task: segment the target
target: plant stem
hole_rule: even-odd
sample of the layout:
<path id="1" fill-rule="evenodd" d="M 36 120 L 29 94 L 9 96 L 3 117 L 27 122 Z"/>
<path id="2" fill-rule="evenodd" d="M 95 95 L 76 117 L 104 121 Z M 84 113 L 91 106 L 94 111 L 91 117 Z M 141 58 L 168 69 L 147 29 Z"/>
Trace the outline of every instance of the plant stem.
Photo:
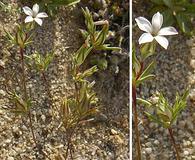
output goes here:
<path id="1" fill-rule="evenodd" d="M 136 141 L 137 156 L 136 158 L 137 160 L 141 160 L 141 149 L 140 138 L 138 126 L 138 116 L 137 109 L 136 94 L 136 87 L 133 83 L 132 92 L 133 105 L 134 115 L 134 121 L 135 127 Z"/>
<path id="2" fill-rule="evenodd" d="M 24 55 L 24 49 L 22 48 L 20 48 L 21 63 L 22 67 L 22 80 L 24 95 L 25 101 L 28 101 L 28 97 L 26 83 L 26 77 L 25 70 Z M 37 146 L 37 144 L 33 128 L 32 122 L 32 118 L 30 108 L 29 111 L 28 115 L 30 123 L 30 127 L 32 134 L 35 145 Z"/>
<path id="3" fill-rule="evenodd" d="M 181 159 L 179 153 L 179 151 L 176 144 L 173 134 L 172 128 L 168 128 L 168 129 L 172 143 L 176 153 L 176 160 L 180 160 Z"/>
<path id="4" fill-rule="evenodd" d="M 22 69 L 22 83 L 23 87 L 24 95 L 25 100 L 29 99 L 28 98 L 26 84 L 26 78 L 25 71 L 24 56 L 24 49 L 22 48 L 20 48 L 21 61 Z"/>
<path id="5" fill-rule="evenodd" d="M 70 155 L 72 160 L 73 160 L 72 149 L 72 145 L 71 147 L 72 143 L 72 137 L 77 125 L 76 123 L 76 125 L 73 129 L 72 127 L 72 131 L 68 131 L 69 133 L 67 137 L 68 137 L 67 140 L 67 146 L 65 160 L 68 158 L 68 151 L 70 151 Z"/>

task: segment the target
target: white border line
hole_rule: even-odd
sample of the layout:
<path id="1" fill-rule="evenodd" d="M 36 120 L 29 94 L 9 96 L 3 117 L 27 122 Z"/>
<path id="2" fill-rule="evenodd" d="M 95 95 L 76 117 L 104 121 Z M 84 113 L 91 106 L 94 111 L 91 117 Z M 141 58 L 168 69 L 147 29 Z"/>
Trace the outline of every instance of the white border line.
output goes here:
<path id="1" fill-rule="evenodd" d="M 129 154 L 130 160 L 132 160 L 132 86 L 131 88 L 132 84 L 132 0 L 130 0 L 129 5 L 129 12 L 130 10 L 129 14 L 130 12 L 129 18 L 130 16 L 129 28 L 130 32 L 129 36 L 130 42 L 129 46 L 130 44 L 129 60 L 129 77 L 130 81 L 129 86 L 129 108 L 130 106 L 129 111 L 129 136 L 130 140 L 129 138 L 129 150 L 130 156 Z"/>

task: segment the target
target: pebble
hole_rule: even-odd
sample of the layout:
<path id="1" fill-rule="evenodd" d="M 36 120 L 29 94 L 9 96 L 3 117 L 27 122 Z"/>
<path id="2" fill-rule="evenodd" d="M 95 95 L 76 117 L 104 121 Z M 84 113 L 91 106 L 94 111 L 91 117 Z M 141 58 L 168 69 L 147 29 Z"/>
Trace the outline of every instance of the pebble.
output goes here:
<path id="1" fill-rule="evenodd" d="M 111 134 L 114 135 L 118 134 L 118 132 L 116 130 L 112 129 L 111 130 Z"/>
<path id="2" fill-rule="evenodd" d="M 195 141 L 193 141 L 192 144 L 193 148 L 195 148 Z"/>
<path id="3" fill-rule="evenodd" d="M 0 94 L 1 96 L 5 96 L 6 94 L 6 92 L 4 90 L 0 89 Z"/>
<path id="4" fill-rule="evenodd" d="M 155 140 L 154 143 L 155 145 L 159 145 L 160 144 L 158 140 Z"/>
<path id="5" fill-rule="evenodd" d="M 152 152 L 152 148 L 145 148 L 145 150 L 147 154 L 151 154 Z"/>
<path id="6" fill-rule="evenodd" d="M 189 151 L 185 150 L 184 153 L 185 156 L 188 156 L 189 155 Z"/>
<path id="7" fill-rule="evenodd" d="M 8 157 L 7 160 L 14 160 L 14 158 L 12 157 Z"/>
<path id="8" fill-rule="evenodd" d="M 42 121 L 45 122 L 46 118 L 46 117 L 43 113 L 41 116 Z"/>
<path id="9" fill-rule="evenodd" d="M 11 139 L 8 139 L 4 141 L 6 142 L 4 143 L 9 144 L 11 141 Z"/>

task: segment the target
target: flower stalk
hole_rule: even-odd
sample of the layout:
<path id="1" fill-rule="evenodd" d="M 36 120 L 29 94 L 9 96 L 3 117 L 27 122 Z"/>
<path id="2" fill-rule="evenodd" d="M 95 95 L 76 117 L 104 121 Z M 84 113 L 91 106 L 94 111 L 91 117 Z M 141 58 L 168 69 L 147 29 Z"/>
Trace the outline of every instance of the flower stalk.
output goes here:
<path id="1" fill-rule="evenodd" d="M 133 106 L 134 114 L 134 121 L 135 127 L 136 143 L 137 155 L 136 159 L 139 160 L 141 160 L 141 146 L 140 139 L 140 135 L 138 127 L 138 117 L 137 108 L 136 93 L 136 88 L 135 84 L 133 84 L 132 91 Z"/>
<path id="2" fill-rule="evenodd" d="M 24 95 L 25 101 L 28 101 L 28 97 L 26 83 L 26 78 L 25 69 L 24 54 L 24 48 L 20 47 L 21 64 L 22 68 L 22 80 Z M 28 115 L 30 123 L 30 128 L 33 138 L 33 140 L 36 146 L 37 146 L 37 143 L 36 138 L 34 132 L 32 121 L 32 118 L 30 109 L 29 107 Z"/>
<path id="3" fill-rule="evenodd" d="M 176 160 L 181 160 L 179 153 L 179 149 L 177 147 L 174 137 L 172 128 L 168 128 L 169 133 L 171 141 L 175 150 L 176 154 Z"/>

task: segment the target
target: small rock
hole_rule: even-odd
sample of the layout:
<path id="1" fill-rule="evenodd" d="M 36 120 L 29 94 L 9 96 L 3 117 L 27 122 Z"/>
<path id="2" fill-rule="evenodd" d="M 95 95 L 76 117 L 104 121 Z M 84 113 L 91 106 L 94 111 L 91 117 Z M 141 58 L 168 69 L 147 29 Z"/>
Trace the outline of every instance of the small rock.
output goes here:
<path id="1" fill-rule="evenodd" d="M 186 44 L 191 47 L 192 45 L 193 47 L 193 40 L 191 39 L 187 40 L 186 39 Z"/>
<path id="2" fill-rule="evenodd" d="M 147 154 L 151 154 L 152 152 L 152 148 L 145 148 L 145 150 Z"/>
<path id="3" fill-rule="evenodd" d="M 7 139 L 6 141 L 5 139 L 5 144 L 7 144 L 11 143 L 11 139 Z"/>
<path id="4" fill-rule="evenodd" d="M 185 121 L 180 121 L 179 123 L 179 127 L 182 128 L 185 126 Z"/>
<path id="5" fill-rule="evenodd" d="M 41 115 L 41 118 L 44 123 L 46 119 L 46 116 L 45 115 Z"/>
<path id="6" fill-rule="evenodd" d="M 7 160 L 14 160 L 14 158 L 12 157 L 8 157 Z"/>
<path id="7" fill-rule="evenodd" d="M 0 95 L 3 96 L 5 96 L 6 95 L 5 90 L 4 92 L 1 88 L 0 93 Z"/>
<path id="8" fill-rule="evenodd" d="M 145 145 L 148 147 L 151 147 L 151 142 L 147 142 Z"/>
<path id="9" fill-rule="evenodd" d="M 189 154 L 189 153 L 186 149 L 184 152 L 185 157 L 186 156 L 190 155 Z"/>
<path id="10" fill-rule="evenodd" d="M 159 145 L 160 144 L 158 140 L 155 140 L 154 143 L 155 145 Z"/>
<path id="11" fill-rule="evenodd" d="M 190 66 L 194 69 L 195 69 L 195 59 L 192 59 L 190 62 Z"/>
<path id="12" fill-rule="evenodd" d="M 111 130 L 111 134 L 114 135 L 118 134 L 118 132 L 116 130 L 112 129 Z"/>
<path id="13" fill-rule="evenodd" d="M 192 144 L 193 148 L 195 148 L 195 141 L 193 141 Z"/>

